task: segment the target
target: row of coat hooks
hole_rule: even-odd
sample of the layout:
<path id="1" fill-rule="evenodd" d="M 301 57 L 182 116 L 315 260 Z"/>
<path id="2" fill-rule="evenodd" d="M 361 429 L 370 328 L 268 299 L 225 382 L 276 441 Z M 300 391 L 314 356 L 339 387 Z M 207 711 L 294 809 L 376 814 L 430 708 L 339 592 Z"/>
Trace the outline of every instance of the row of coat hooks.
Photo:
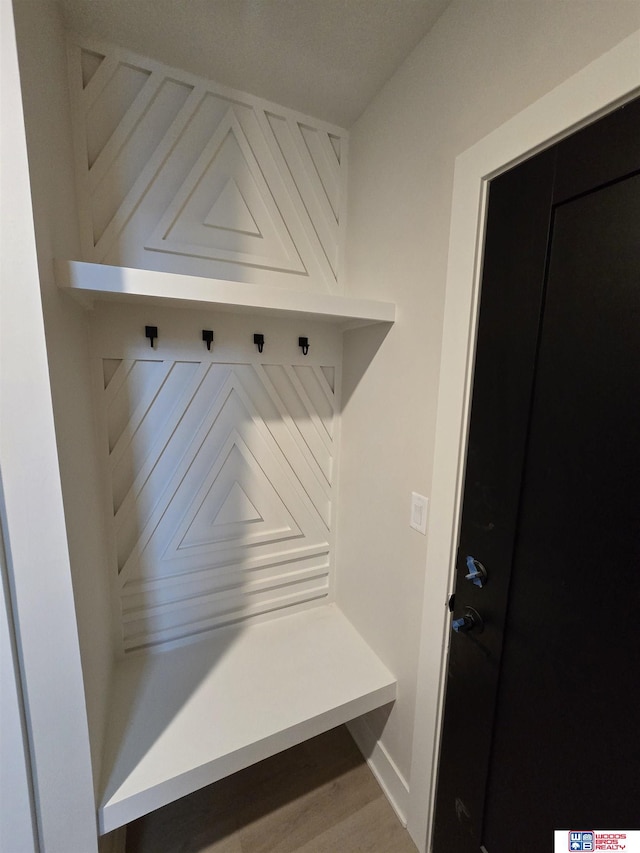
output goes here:
<path id="1" fill-rule="evenodd" d="M 158 337 L 158 327 L 146 325 L 145 328 L 145 337 L 150 340 L 150 345 L 153 349 L 154 342 Z M 207 349 L 210 352 L 214 338 L 214 334 L 213 330 L 207 329 L 202 329 L 202 341 L 206 343 Z M 253 338 L 253 342 L 258 348 L 259 353 L 263 352 L 265 341 L 264 335 L 260 333 L 254 333 Z M 309 351 L 309 342 L 308 337 L 298 337 L 298 345 L 302 350 L 303 354 L 307 355 Z"/>

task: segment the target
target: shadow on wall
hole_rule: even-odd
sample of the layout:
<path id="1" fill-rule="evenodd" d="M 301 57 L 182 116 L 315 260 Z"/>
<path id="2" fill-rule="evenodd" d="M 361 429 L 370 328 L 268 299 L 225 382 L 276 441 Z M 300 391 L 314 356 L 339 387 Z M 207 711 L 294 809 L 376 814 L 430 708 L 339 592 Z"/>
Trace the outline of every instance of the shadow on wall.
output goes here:
<path id="1" fill-rule="evenodd" d="M 92 336 L 96 350 L 96 391 L 113 530 L 112 568 L 117 625 L 126 659 L 118 669 L 118 701 L 112 705 L 110 727 L 125 734 L 125 741 L 105 760 L 106 800 L 120 789 L 132 767 L 149 755 L 213 670 L 223 665 L 226 654 L 239 640 L 249 622 L 277 616 L 326 598 L 329 592 L 331 491 L 335 454 L 337 363 L 327 367 L 325 354 L 301 356 L 295 341 L 278 351 L 277 327 L 273 324 L 269 353 L 259 354 L 252 342 L 253 319 L 228 315 L 210 323 L 218 331 L 210 352 L 194 332 L 204 326 L 202 313 L 153 309 L 161 336 L 153 350 L 144 336 L 146 309 L 98 306 L 94 312 Z"/>
<path id="2" fill-rule="evenodd" d="M 339 401 L 340 339 L 336 330 L 318 322 L 311 331 L 313 346 L 307 355 L 302 354 L 290 320 L 260 318 L 268 342 L 262 354 L 253 343 L 256 318 L 231 314 L 203 316 L 201 312 L 154 308 L 153 317 L 161 332 L 152 349 L 144 336 L 147 308 L 98 305 L 93 313 L 91 337 L 94 343 L 95 385 L 107 484 L 105 490 L 111 522 L 117 623 L 125 653 L 198 637 L 215 628 L 325 598 L 329 591 L 331 525 Z M 216 329 L 213 345 L 209 351 L 201 337 L 203 324 Z"/>
<path id="3" fill-rule="evenodd" d="M 274 411 L 269 392 L 282 400 L 287 386 L 293 395 L 294 385 L 313 382 L 318 390 L 321 371 L 299 366 L 210 363 L 135 358 L 121 360 L 106 388 L 113 508 L 124 648 L 129 651 L 197 635 L 223 625 L 327 595 L 329 502 L 320 488 L 316 487 L 318 508 L 308 496 L 309 463 L 299 448 L 304 438 L 307 457 L 326 456 L 319 461 L 331 476 L 331 455 L 320 439 L 313 445 L 313 434 L 323 429 L 321 418 L 298 411 L 290 400 L 288 427 Z M 300 435 L 296 448 L 292 433 L 295 429 Z"/>
<path id="4" fill-rule="evenodd" d="M 345 352 L 342 387 L 342 409 L 347 405 L 365 373 L 373 362 L 379 350 L 392 327 L 393 323 L 378 323 L 376 324 L 351 330 L 344 333 L 344 342 Z"/>

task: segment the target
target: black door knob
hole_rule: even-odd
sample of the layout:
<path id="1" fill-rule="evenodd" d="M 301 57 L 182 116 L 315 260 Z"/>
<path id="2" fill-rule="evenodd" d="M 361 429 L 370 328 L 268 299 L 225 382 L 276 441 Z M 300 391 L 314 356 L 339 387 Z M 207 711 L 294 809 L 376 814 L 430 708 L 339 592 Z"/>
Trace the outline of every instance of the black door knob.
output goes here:
<path id="1" fill-rule="evenodd" d="M 476 633 L 481 633 L 484 629 L 484 621 L 478 612 L 472 607 L 466 605 L 464 615 L 452 621 L 452 629 L 459 633 L 468 633 L 472 631 Z"/>

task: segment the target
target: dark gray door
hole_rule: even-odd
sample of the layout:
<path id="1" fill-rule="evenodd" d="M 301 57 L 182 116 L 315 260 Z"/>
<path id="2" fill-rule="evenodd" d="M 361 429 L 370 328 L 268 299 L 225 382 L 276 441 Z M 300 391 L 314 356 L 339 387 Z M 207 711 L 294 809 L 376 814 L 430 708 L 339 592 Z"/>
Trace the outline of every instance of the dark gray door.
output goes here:
<path id="1" fill-rule="evenodd" d="M 640 102 L 633 103 L 497 179 L 491 186 L 455 603 L 438 782 L 434 853 L 466 853 L 484 848 L 491 853 L 526 853 L 552 849 L 554 828 L 636 828 L 640 823 L 640 736 L 636 719 L 640 705 L 640 274 Z"/>

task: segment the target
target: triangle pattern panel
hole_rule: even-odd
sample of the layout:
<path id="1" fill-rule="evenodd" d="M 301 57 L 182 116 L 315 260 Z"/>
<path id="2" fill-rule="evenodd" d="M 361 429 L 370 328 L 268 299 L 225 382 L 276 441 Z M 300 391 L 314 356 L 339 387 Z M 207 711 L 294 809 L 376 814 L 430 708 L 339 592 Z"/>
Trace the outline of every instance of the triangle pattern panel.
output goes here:
<path id="1" fill-rule="evenodd" d="M 240 437 L 235 433 L 227 443 L 228 451 L 221 466 L 215 472 L 211 484 L 207 481 L 203 490 L 206 494 L 198 507 L 199 495 L 194 502 L 195 509 L 185 523 L 186 529 L 174 551 L 199 546 L 208 546 L 220 543 L 246 545 L 298 537 L 302 535 L 299 528 L 277 493 Z"/>
<path id="2" fill-rule="evenodd" d="M 339 163 L 335 156 L 335 150 L 332 145 L 328 134 L 299 122 L 298 126 L 307 150 L 337 222 L 339 218 L 340 206 L 340 182 Z"/>
<path id="3" fill-rule="evenodd" d="M 196 87 L 154 74 L 132 107 L 123 119 L 87 175 L 85 191 L 92 215 L 94 248 L 92 260 L 99 263 L 135 264 L 132 249 L 137 245 L 142 249 L 144 236 L 149 232 L 149 223 L 142 230 L 134 219 L 148 192 L 164 183 L 156 180 L 175 142 L 193 117 L 202 94 Z M 147 222 L 156 223 L 158 212 Z M 146 267 L 151 266 L 147 257 L 142 265 Z M 153 210 L 160 211 L 164 207 L 155 205 Z"/>
<path id="4" fill-rule="evenodd" d="M 331 366 L 322 366 L 321 369 L 327 383 L 327 386 L 332 394 L 335 393 L 335 368 Z"/>
<path id="5" fill-rule="evenodd" d="M 204 220 L 204 224 L 214 228 L 242 233 L 247 235 L 261 238 L 262 236 L 245 200 L 234 179 L 230 176 Z"/>
<path id="6" fill-rule="evenodd" d="M 82 88 L 85 89 L 102 63 L 106 56 L 96 52 L 88 50 L 80 50 L 80 58 L 82 74 Z"/>
<path id="7" fill-rule="evenodd" d="M 250 143 L 231 106 L 146 243 L 147 248 L 156 250 L 307 274 Z M 223 201 L 231 202 L 225 209 Z"/>
<path id="8" fill-rule="evenodd" d="M 328 530 L 287 457 L 280 442 L 271 433 L 253 399 L 257 388 L 242 379 L 254 375 L 248 365 L 213 364 L 208 372 L 211 382 L 199 382 L 186 406 L 200 409 L 199 428 L 173 432 L 168 442 L 162 444 L 161 454 L 181 458 L 141 530 L 119 577 L 123 650 L 128 651 L 175 641 L 231 623 L 302 606 L 328 594 L 330 564 Z"/>
<path id="9" fill-rule="evenodd" d="M 293 416 L 295 429 L 299 432 L 307 452 L 307 458 L 314 460 L 326 481 L 330 486 L 333 448 L 331 438 L 327 432 L 305 388 L 304 382 L 299 380 L 291 366 L 275 365 L 264 365 L 263 369 L 273 388 L 273 393 L 278 395 L 287 412 Z"/>
<path id="10" fill-rule="evenodd" d="M 154 417 L 153 409 L 149 409 L 147 417 L 155 432 L 146 438 L 146 452 L 137 453 L 139 460 L 144 456 L 144 462 L 125 483 L 119 473 L 120 465 L 113 467 L 112 484 L 114 508 L 114 528 L 118 569 L 124 573 L 132 557 L 148 539 L 161 514 L 167 509 L 179 478 L 184 476 L 196 443 L 203 440 L 210 423 L 212 407 L 228 393 L 230 371 L 226 365 L 200 363 L 191 381 L 182 376 L 182 392 L 177 394 L 170 418 Z M 174 362 L 171 374 L 175 374 L 179 362 Z"/>
<path id="11" fill-rule="evenodd" d="M 122 62 L 117 64 L 113 74 L 104 87 L 99 98 L 88 108 L 86 138 L 89 170 L 93 167 L 103 149 L 121 125 L 151 76 L 149 69 L 137 67 Z M 99 68 L 92 79 L 95 84 Z"/>
<path id="12" fill-rule="evenodd" d="M 103 374 L 104 388 L 106 390 L 122 362 L 122 359 L 103 359 Z"/>
<path id="13" fill-rule="evenodd" d="M 339 165 L 341 162 L 341 138 L 332 134 L 328 134 L 329 140 L 331 144 L 338 163 Z"/>
<path id="14" fill-rule="evenodd" d="M 158 360 L 137 359 L 132 361 L 123 361 L 116 370 L 105 390 L 106 397 L 109 402 L 108 423 L 108 437 L 110 453 L 133 431 L 142 413 L 148 409 L 165 380 L 169 371 L 168 363 Z"/>
<path id="15" fill-rule="evenodd" d="M 173 431 L 179 428 L 185 428 L 182 418 L 184 403 L 192 398 L 194 391 L 204 378 L 206 368 L 196 362 L 171 362 L 161 382 L 157 383 L 154 393 L 131 413 L 126 434 L 117 441 L 110 454 L 110 460 L 113 506 L 116 519 L 120 518 L 120 509 L 125 516 L 133 511 L 137 523 L 141 519 L 142 509 L 140 504 L 130 502 L 136 493 L 136 482 L 144 481 L 144 471 L 150 467 Z M 123 506 L 123 501 L 129 496 L 128 506 Z"/>
<path id="16" fill-rule="evenodd" d="M 327 265 L 327 272 L 333 280 L 337 281 L 340 229 L 338 218 L 329 200 L 324 186 L 305 140 L 299 123 L 292 119 L 287 119 L 278 115 L 266 114 L 269 131 L 278 147 L 284 166 L 289 172 L 302 201 L 305 210 L 310 218 L 315 237 L 313 242 L 317 256 L 322 265 Z"/>
<path id="17" fill-rule="evenodd" d="M 322 292 L 342 292 L 337 277 L 343 230 L 340 220 L 347 152 L 346 132 L 240 92 L 236 92 L 116 46 L 71 34 L 68 51 L 76 176 L 83 260 L 137 268 L 182 271 L 204 277 Z M 212 97 L 222 106 L 208 125 L 202 123 L 203 106 Z"/>
<path id="18" fill-rule="evenodd" d="M 161 575 L 166 573 L 159 568 L 164 555 L 187 513 L 191 504 L 216 466 L 220 464 L 220 455 L 225 443 L 239 421 L 248 415 L 234 391 L 234 376 L 227 366 L 213 365 L 207 374 L 207 381 L 197 388 L 186 406 L 183 422 L 188 423 L 191 413 L 197 412 L 197 425 L 194 433 L 180 429 L 174 431 L 162 448 L 154 465 L 137 493 L 135 506 L 142 508 L 139 525 L 122 561 L 121 576 L 126 580 L 148 572 Z M 164 471 L 164 475 L 160 480 L 154 476 L 155 470 Z M 166 460 L 177 460 L 179 464 L 165 465 Z M 216 387 L 216 382 L 222 376 L 223 385 Z"/>
<path id="19" fill-rule="evenodd" d="M 327 387 L 322 373 L 318 374 L 316 369 L 302 365 L 294 365 L 291 372 L 295 377 L 295 383 L 299 384 L 300 390 L 313 417 L 318 419 L 324 431 L 329 438 L 333 438 L 335 423 L 335 404 L 332 393 L 327 393 Z"/>
<path id="20" fill-rule="evenodd" d="M 322 441 L 312 421 L 314 416 L 304 405 L 296 393 L 287 393 L 287 376 L 283 384 L 278 378 L 286 372 L 287 366 L 260 364 L 249 368 L 245 366 L 235 368 L 241 375 L 243 384 L 284 457 L 295 473 L 327 531 L 331 530 L 331 461 L 329 457 L 336 453 L 332 444 L 319 446 Z"/>
<path id="21" fill-rule="evenodd" d="M 260 521 L 264 520 L 249 498 L 244 490 L 236 479 L 222 505 L 213 519 L 212 526 L 217 525 L 224 525 L 234 523 L 246 523 Z"/>
<path id="22" fill-rule="evenodd" d="M 237 564 L 241 569 L 250 550 L 251 563 L 266 563 L 275 556 L 279 560 L 285 552 L 293 560 L 298 553 L 307 555 L 328 549 L 326 532 L 310 501 L 301 499 L 303 491 L 299 482 L 291 479 L 288 465 L 235 374 L 231 372 L 224 389 L 211 404 L 205 423 L 188 448 L 175 448 L 170 441 L 164 449 L 165 453 L 178 453 L 184 458 L 144 528 L 121 573 L 124 582 L 136 578 L 155 578 Z M 240 520 L 216 528 L 215 519 L 236 481 L 263 520 L 250 523 Z"/>

